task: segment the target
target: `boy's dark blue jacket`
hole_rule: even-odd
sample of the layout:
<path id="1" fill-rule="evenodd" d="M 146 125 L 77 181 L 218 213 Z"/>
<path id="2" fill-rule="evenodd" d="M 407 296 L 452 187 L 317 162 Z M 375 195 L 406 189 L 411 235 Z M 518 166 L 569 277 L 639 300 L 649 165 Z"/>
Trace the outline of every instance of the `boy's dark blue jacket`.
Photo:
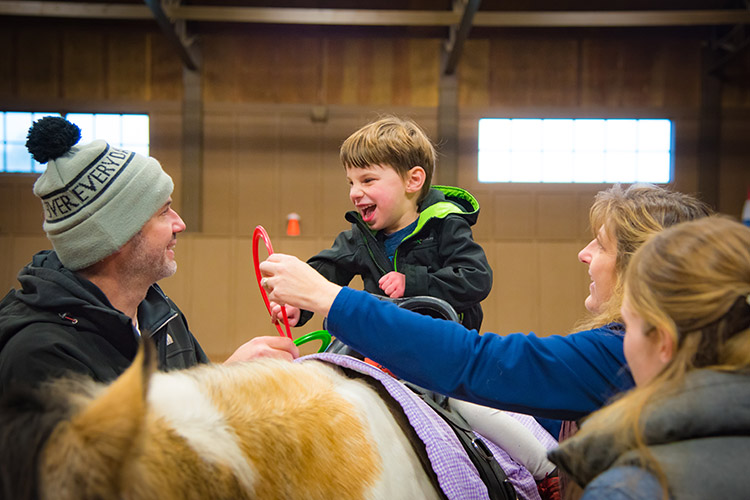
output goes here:
<path id="1" fill-rule="evenodd" d="M 385 295 L 378 285 L 379 279 L 389 272 L 396 271 L 406 275 L 404 297 L 425 296 L 436 297 L 447 301 L 460 315 L 463 325 L 470 329 L 479 330 L 484 316 L 480 303 L 489 294 L 492 284 L 492 272 L 483 249 L 472 237 L 471 226 L 476 223 L 479 212 L 479 204 L 471 194 L 460 188 L 434 185 L 418 208 L 419 216 L 416 229 L 399 244 L 393 262 L 386 255 L 382 232 L 372 231 L 356 211 L 347 212 L 345 218 L 352 224 L 351 229 L 340 233 L 331 247 L 309 259 L 308 263 L 329 280 L 340 285 L 348 285 L 357 274 L 363 279 L 364 290 L 377 295 Z M 313 314 L 303 310 L 298 325 L 303 325 Z"/>

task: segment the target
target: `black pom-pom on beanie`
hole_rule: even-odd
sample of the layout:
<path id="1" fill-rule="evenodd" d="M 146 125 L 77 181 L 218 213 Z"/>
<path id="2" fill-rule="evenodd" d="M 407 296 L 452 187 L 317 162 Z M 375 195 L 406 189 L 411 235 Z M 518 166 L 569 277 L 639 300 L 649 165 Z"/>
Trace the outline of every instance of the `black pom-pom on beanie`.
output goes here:
<path id="1" fill-rule="evenodd" d="M 29 130 L 26 143 L 26 147 L 29 152 L 36 161 L 43 164 L 60 157 L 69 151 L 81 138 L 81 133 L 79 127 L 61 117 L 46 116 L 36 121 Z"/>

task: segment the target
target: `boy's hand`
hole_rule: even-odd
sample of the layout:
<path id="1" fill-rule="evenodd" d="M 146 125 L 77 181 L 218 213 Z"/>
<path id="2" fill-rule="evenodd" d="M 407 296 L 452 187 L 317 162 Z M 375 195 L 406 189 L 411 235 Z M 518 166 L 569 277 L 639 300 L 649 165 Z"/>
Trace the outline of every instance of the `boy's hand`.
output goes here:
<path id="1" fill-rule="evenodd" d="M 300 309 L 289 305 L 284 306 L 285 307 L 288 321 L 290 327 L 295 327 L 299 319 L 301 314 Z M 271 312 L 271 322 L 275 324 L 283 321 L 282 306 L 270 300 Z"/>
<path id="2" fill-rule="evenodd" d="M 380 288 L 385 292 L 385 294 L 391 298 L 399 298 L 403 297 L 405 289 L 405 275 L 396 271 L 392 271 L 380 278 L 379 283 Z"/>

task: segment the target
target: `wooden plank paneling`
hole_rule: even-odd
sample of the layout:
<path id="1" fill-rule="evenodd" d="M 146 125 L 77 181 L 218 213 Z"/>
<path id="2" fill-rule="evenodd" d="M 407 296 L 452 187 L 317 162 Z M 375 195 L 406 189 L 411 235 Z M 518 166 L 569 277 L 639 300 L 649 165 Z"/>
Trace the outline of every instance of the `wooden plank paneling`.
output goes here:
<path id="1" fill-rule="evenodd" d="M 151 63 L 150 52 L 146 51 L 147 45 L 146 37 L 142 33 L 125 31 L 114 36 L 107 38 L 107 62 L 105 70 L 108 77 L 107 88 L 107 96 L 111 99 L 122 99 L 145 100 L 150 99 Z"/>
<path id="2" fill-rule="evenodd" d="M 485 314 L 482 330 L 503 334 L 520 331 L 527 332 L 538 328 L 540 311 L 538 300 L 540 285 L 540 276 L 537 264 L 538 256 L 538 244 L 531 242 L 505 242 L 484 246 L 493 270 L 493 286 L 490 296 L 482 303 Z"/>
<path id="3" fill-rule="evenodd" d="M 578 235 L 579 223 L 577 200 L 577 193 L 541 193 L 536 196 L 536 217 L 537 237 L 543 239 L 569 239 L 574 238 Z"/>
<path id="4" fill-rule="evenodd" d="M 16 59 L 18 52 L 16 45 L 16 38 L 14 30 L 4 29 L 0 29 L 0 97 L 7 98 L 14 96 L 15 84 L 17 80 L 16 76 Z"/>
<path id="5" fill-rule="evenodd" d="M 544 312 L 539 317 L 539 329 L 537 333 L 541 335 L 560 334 L 568 333 L 574 325 L 586 312 L 583 303 L 588 293 L 588 283 L 587 266 L 577 261 L 577 255 L 582 247 L 578 242 L 549 242 L 539 245 L 538 261 L 535 266 L 539 273 L 541 284 L 537 291 L 540 310 Z"/>
<path id="6" fill-rule="evenodd" d="M 489 55 L 491 42 L 487 40 L 470 40 L 465 41 L 465 47 L 458 67 L 459 89 L 458 101 L 460 107 L 467 106 L 486 106 L 490 104 L 489 92 L 490 86 L 490 74 L 494 65 L 502 62 L 492 60 Z"/>
<path id="7" fill-rule="evenodd" d="M 293 103 L 312 103 L 321 102 L 322 68 L 322 63 L 321 43 L 319 39 L 303 37 L 283 37 L 275 42 L 273 63 L 276 71 L 274 85 L 277 89 L 276 102 Z"/>
<path id="8" fill-rule="evenodd" d="M 537 220 L 534 199 L 532 193 L 497 193 L 493 200 L 494 209 L 492 213 L 494 223 L 493 228 L 494 238 L 500 241 L 507 240 L 527 240 L 535 238 Z"/>
<path id="9" fill-rule="evenodd" d="M 204 113 L 204 126 L 203 201 L 203 232 L 210 234 L 231 234 L 236 226 L 235 217 L 238 195 L 236 179 L 235 152 L 237 147 L 235 133 L 236 124 L 232 116 Z"/>
<path id="10" fill-rule="evenodd" d="M 163 38 L 159 33 L 146 34 L 146 50 L 151 54 L 150 58 L 151 64 L 149 71 L 152 79 L 147 83 L 150 89 L 150 99 L 157 100 L 172 100 L 181 101 L 183 97 L 182 73 L 183 69 L 180 58 L 175 55 L 175 50 L 168 44 L 162 42 Z"/>
<path id="11" fill-rule="evenodd" d="M 438 92 L 440 61 L 440 54 L 441 40 L 427 39 L 414 39 L 407 42 L 409 59 L 403 75 L 410 75 L 408 92 L 404 93 L 402 105 L 415 106 L 438 106 Z"/>
<path id="12" fill-rule="evenodd" d="M 102 99 L 106 97 L 106 90 L 105 86 L 107 79 L 101 77 L 106 74 L 105 67 L 106 59 L 103 50 L 106 38 L 104 33 L 88 31 L 65 31 L 63 38 L 63 57 L 62 70 L 64 84 L 63 89 L 64 97 L 71 99 Z"/>
<path id="13" fill-rule="evenodd" d="M 281 121 L 277 113 L 268 113 L 248 115 L 242 113 L 237 117 L 236 178 L 238 197 L 236 211 L 231 214 L 234 220 L 233 231 L 238 235 L 251 237 L 255 226 L 262 225 L 273 234 L 279 234 L 284 228 L 281 219 L 279 196 L 283 188 L 280 184 L 279 169 L 279 152 L 282 145 L 280 135 Z"/>
<path id="14" fill-rule="evenodd" d="M 371 81 L 372 83 L 369 90 L 369 94 L 366 99 L 363 95 L 359 104 L 374 106 L 387 105 L 391 103 L 393 98 L 393 87 L 390 83 L 399 76 L 395 74 L 392 62 L 394 57 L 395 44 L 393 40 L 389 39 L 383 40 L 371 40 L 371 50 L 372 54 L 370 67 Z"/>
<path id="15" fill-rule="evenodd" d="M 47 30 L 45 31 L 17 31 L 16 36 L 18 41 L 16 47 L 17 52 L 16 57 L 18 85 L 17 87 L 18 97 L 25 99 L 48 99 L 60 96 L 61 78 L 60 70 L 61 62 L 61 37 L 59 32 L 55 30 Z"/>
<path id="16" fill-rule="evenodd" d="M 345 212 L 353 209 L 349 196 L 349 188 L 346 178 L 346 172 L 339 159 L 340 146 L 348 136 L 364 124 L 364 120 L 359 117 L 349 118 L 342 117 L 328 123 L 325 128 L 325 134 L 322 139 L 321 156 L 322 160 L 321 175 L 321 202 L 317 211 L 316 211 L 318 234 L 327 240 L 323 248 L 327 248 L 333 241 L 335 237 L 340 231 L 348 229 L 349 223 L 345 221 L 344 216 Z"/>
<path id="17" fill-rule="evenodd" d="M 8 183 L 0 184 L 0 234 L 10 234 L 19 230 L 16 226 L 15 209 L 15 186 Z"/>
<path id="18" fill-rule="evenodd" d="M 549 39 L 540 39 L 528 37 L 494 39 L 491 43 L 490 54 L 490 105 L 515 106 L 575 106 L 578 102 L 578 73 L 579 69 L 578 52 L 578 42 L 575 38 Z"/>
<path id="19" fill-rule="evenodd" d="M 286 215 L 295 212 L 308 221 L 312 234 L 317 234 L 315 224 L 311 224 L 318 202 L 318 194 L 321 188 L 321 134 L 318 128 L 310 126 L 310 119 L 306 116 L 283 116 L 280 129 L 280 162 L 281 166 L 277 195 L 279 202 L 277 206 L 276 219 L 274 226 L 281 225 L 282 229 L 281 234 L 286 231 Z"/>
<path id="20" fill-rule="evenodd" d="M 192 273 L 191 280 L 195 285 L 190 292 L 196 297 L 192 301 L 190 323 L 191 329 L 207 353 L 212 354 L 231 353 L 236 348 L 234 335 L 231 334 L 236 316 L 234 312 L 237 304 L 234 292 L 237 272 L 237 261 L 233 246 L 228 239 L 203 237 L 193 239 L 194 265 L 189 271 Z"/>

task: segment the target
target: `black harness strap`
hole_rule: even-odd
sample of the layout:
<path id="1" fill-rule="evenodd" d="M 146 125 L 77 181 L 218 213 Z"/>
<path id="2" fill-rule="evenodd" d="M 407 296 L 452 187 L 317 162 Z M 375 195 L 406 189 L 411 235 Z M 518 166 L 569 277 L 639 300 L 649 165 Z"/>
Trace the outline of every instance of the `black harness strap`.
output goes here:
<path id="1" fill-rule="evenodd" d="M 413 391 L 439 415 L 445 420 L 455 433 L 481 477 L 487 488 L 491 500 L 518 500 L 517 493 L 494 456 L 483 441 L 476 436 L 466 421 L 457 413 L 437 402 L 433 393 L 413 384 L 405 382 L 403 383 Z"/>

